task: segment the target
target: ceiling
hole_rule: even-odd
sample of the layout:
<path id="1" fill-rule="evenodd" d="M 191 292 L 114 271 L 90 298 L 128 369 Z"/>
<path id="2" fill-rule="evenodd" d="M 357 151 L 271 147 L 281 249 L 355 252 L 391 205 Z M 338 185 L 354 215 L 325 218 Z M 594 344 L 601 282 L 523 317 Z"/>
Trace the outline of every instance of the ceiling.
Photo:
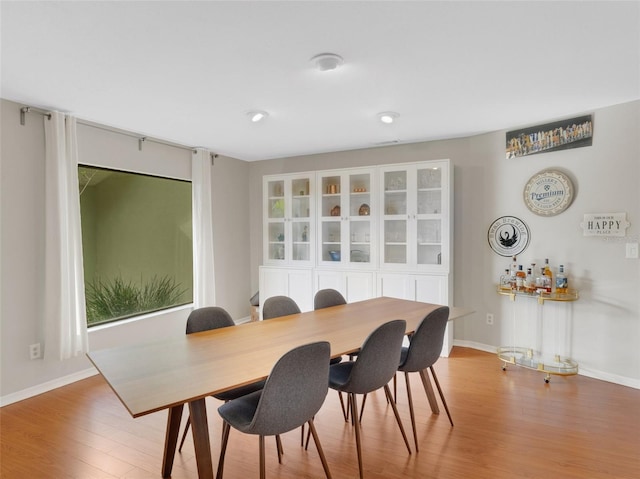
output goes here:
<path id="1" fill-rule="evenodd" d="M 640 98 L 640 2 L 553 2 L 309 1 L 44 2 L 1 2 L 1 97 L 27 105 L 69 112 L 83 119 L 190 146 L 206 147 L 217 153 L 249 161 L 474 135 L 560 119 Z M 345 65 L 333 71 L 318 72 L 310 58 L 325 51 L 342 55 Z M 378 122 L 377 113 L 391 110 L 401 115 L 391 126 Z M 246 113 L 256 109 L 268 111 L 269 117 L 259 124 L 250 123 Z"/>

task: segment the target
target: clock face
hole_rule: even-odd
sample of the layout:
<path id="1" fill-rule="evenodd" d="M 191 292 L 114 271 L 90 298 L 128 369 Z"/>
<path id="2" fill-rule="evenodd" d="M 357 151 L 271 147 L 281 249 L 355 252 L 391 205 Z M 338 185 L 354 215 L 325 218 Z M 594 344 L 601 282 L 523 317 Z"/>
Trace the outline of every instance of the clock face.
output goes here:
<path id="1" fill-rule="evenodd" d="M 523 195 L 525 203 L 531 212 L 541 216 L 553 216 L 561 213 L 570 205 L 573 199 L 573 186 L 569 177 L 561 172 L 554 170 L 547 170 L 534 175 L 526 184 Z"/>

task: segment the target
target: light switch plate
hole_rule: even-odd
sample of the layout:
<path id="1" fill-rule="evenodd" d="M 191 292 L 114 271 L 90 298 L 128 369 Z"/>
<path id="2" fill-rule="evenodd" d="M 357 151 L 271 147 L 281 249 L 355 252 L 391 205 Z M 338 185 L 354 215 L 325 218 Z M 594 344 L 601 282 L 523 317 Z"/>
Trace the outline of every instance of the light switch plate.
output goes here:
<path id="1" fill-rule="evenodd" d="M 638 259 L 639 255 L 639 244 L 637 243 L 626 243 L 626 258 L 629 259 Z"/>

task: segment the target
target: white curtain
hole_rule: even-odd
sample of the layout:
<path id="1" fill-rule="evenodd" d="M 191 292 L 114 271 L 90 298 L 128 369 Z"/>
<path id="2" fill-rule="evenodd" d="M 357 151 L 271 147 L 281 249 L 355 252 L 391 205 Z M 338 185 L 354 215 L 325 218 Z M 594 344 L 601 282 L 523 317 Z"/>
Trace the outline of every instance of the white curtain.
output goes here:
<path id="1" fill-rule="evenodd" d="M 197 149 L 192 155 L 192 197 L 193 219 L 193 261 L 194 275 L 193 298 L 194 308 L 215 305 L 215 285 L 213 239 L 211 166 L 211 155 L 209 151 L 202 149 Z"/>
<path id="2" fill-rule="evenodd" d="M 44 311 L 45 339 L 44 353 L 46 359 L 64 360 L 87 352 L 88 344 L 85 303 L 78 175 L 78 161 L 76 127 L 76 118 L 54 111 L 50 117 L 45 116 L 45 188 L 46 192 L 45 285 Z"/>

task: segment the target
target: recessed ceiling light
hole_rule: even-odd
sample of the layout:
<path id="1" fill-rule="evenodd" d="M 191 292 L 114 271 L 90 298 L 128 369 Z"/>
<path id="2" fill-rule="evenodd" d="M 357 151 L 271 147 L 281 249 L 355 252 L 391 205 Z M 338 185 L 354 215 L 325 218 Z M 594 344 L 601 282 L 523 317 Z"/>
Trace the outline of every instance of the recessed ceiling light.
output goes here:
<path id="1" fill-rule="evenodd" d="M 316 67 L 319 71 L 329 71 L 334 70 L 341 66 L 344 62 L 343 58 L 339 55 L 331 53 L 323 53 L 315 56 L 311 58 L 311 61 L 315 63 Z"/>
<path id="2" fill-rule="evenodd" d="M 393 112 L 388 111 L 386 112 L 382 112 L 377 115 L 379 120 L 383 123 L 388 124 L 392 124 L 399 117 L 399 113 Z"/>
<path id="3" fill-rule="evenodd" d="M 261 121 L 267 118 L 270 115 L 266 112 L 261 110 L 255 110 L 247 112 L 247 115 L 250 119 L 250 121 L 256 123 Z"/>

